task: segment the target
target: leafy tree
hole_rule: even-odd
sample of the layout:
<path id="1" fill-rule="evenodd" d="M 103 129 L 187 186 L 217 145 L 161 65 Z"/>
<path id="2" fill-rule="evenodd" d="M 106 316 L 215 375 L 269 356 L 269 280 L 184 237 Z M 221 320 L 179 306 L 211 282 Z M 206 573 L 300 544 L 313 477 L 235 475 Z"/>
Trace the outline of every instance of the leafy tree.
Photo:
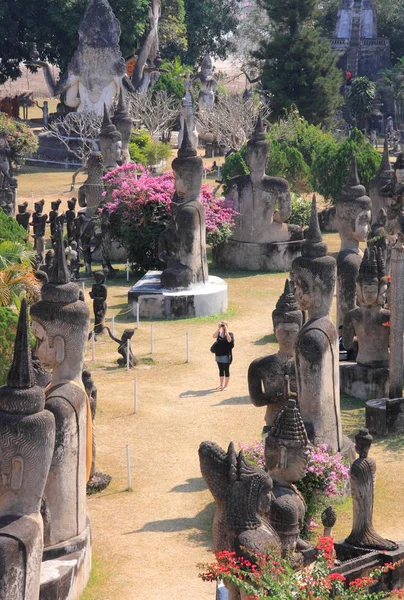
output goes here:
<path id="1" fill-rule="evenodd" d="M 206 54 L 211 54 L 220 58 L 225 59 L 230 51 L 234 49 L 234 43 L 229 34 L 235 32 L 238 22 L 239 0 L 221 0 L 220 2 L 216 0 L 185 0 L 186 20 L 188 47 L 187 52 L 181 55 L 185 63 L 194 66 L 198 64 Z"/>
<path id="2" fill-rule="evenodd" d="M 387 88 L 393 97 L 394 107 L 394 119 L 396 128 L 400 128 L 402 122 L 404 117 L 404 55 L 396 63 L 391 70 L 384 70 L 381 72 L 382 78 L 378 87 L 382 88 Z"/>
<path id="3" fill-rule="evenodd" d="M 0 83 L 4 82 L 8 77 L 15 79 L 20 75 L 19 63 L 25 60 L 29 60 L 33 42 L 37 43 L 41 58 L 57 65 L 64 71 L 78 46 L 78 27 L 87 5 L 88 0 L 41 0 L 1 0 L 0 6 Z M 111 7 L 121 24 L 122 31 L 121 38 L 121 49 L 124 56 L 132 55 L 148 23 L 147 15 L 149 0 L 110 0 Z"/>
<path id="4" fill-rule="evenodd" d="M 362 129 L 365 127 L 365 119 L 371 112 L 373 102 L 376 96 L 376 85 L 366 77 L 358 77 L 353 80 L 349 90 L 348 101 L 353 115 L 356 120 L 358 126 Z"/>
<path id="5" fill-rule="evenodd" d="M 6 381 L 8 371 L 11 366 L 13 354 L 15 337 L 17 328 L 18 316 L 10 307 L 0 307 L 0 346 L 1 350 L 0 355 L 0 385 L 3 385 Z"/>
<path id="6" fill-rule="evenodd" d="M 173 60 L 181 52 L 186 52 L 188 47 L 187 32 L 187 28 L 185 20 L 185 7 L 184 0 L 162 0 L 161 13 L 161 17 L 159 21 L 159 36 L 160 50 L 163 57 L 168 60 Z"/>
<path id="7" fill-rule="evenodd" d="M 313 24 L 316 13 L 316 0 L 261 0 L 262 6 L 266 9 L 271 27 L 271 38 L 262 42 L 258 51 L 253 54 L 263 62 L 262 81 L 263 87 L 272 93 L 271 105 L 273 119 L 281 118 L 284 110 L 295 104 L 303 117 L 313 124 L 324 124 L 332 118 L 343 101 L 339 91 L 342 81 L 342 73 L 336 66 L 337 56 L 331 52 L 329 41 L 320 37 L 320 33 Z"/>
<path id="8" fill-rule="evenodd" d="M 0 209 L 0 243 L 7 241 L 15 242 L 20 244 L 24 244 L 26 240 L 27 233 L 23 227 L 21 227 L 13 217 L 7 215 L 4 211 Z"/>
<path id="9" fill-rule="evenodd" d="M 404 3 L 400 0 L 375 0 L 378 24 L 378 36 L 389 38 L 391 50 L 392 58 L 397 59 L 404 55 L 404 37 L 403 33 L 404 29 Z"/>

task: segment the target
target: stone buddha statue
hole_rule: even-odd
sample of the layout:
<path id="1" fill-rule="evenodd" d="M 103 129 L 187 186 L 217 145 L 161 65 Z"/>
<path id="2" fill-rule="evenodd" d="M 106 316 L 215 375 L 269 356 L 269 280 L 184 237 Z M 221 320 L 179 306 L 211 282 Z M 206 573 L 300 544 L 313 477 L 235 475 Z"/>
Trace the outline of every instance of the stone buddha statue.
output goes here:
<path id="1" fill-rule="evenodd" d="M 275 336 L 280 348 L 277 353 L 256 359 L 250 364 L 248 372 L 248 383 L 251 402 L 257 407 L 266 406 L 264 433 L 268 433 L 275 423 L 279 413 L 283 408 L 287 399 L 285 392 L 284 377 L 288 374 L 294 388 L 296 387 L 295 369 L 293 357 L 294 347 L 299 330 L 302 325 L 302 314 L 295 300 L 288 278 L 285 283 L 285 288 L 277 303 L 272 315 Z"/>
<path id="2" fill-rule="evenodd" d="M 228 198 L 234 202 L 234 210 L 240 214 L 235 217 L 235 226 L 231 239 L 240 242 L 264 243 L 273 242 L 284 242 L 293 239 L 302 239 L 302 234 L 300 228 L 296 226 L 288 226 L 285 222 L 291 215 L 291 197 L 287 181 L 279 177 L 270 177 L 265 174 L 269 153 L 269 144 L 259 116 L 251 138 L 247 143 L 247 162 L 250 174 L 236 177 L 230 180 Z"/>
<path id="3" fill-rule="evenodd" d="M 265 442 L 265 463 L 268 471 L 273 480 L 273 499 L 270 509 L 270 523 L 279 535 L 281 540 L 283 553 L 293 552 L 306 549 L 310 546 L 299 538 L 303 525 L 306 509 L 306 505 L 302 496 L 294 484 L 304 476 L 309 457 L 308 438 L 301 416 L 294 399 L 289 399 L 279 415 Z"/>
<path id="4" fill-rule="evenodd" d="M 178 147 L 181 147 L 184 135 L 184 124 L 186 123 L 188 135 L 191 145 L 196 149 L 198 146 L 198 134 L 194 112 L 193 107 L 193 102 L 190 89 L 192 82 L 188 78 L 184 83 L 185 93 L 181 101 L 179 118 L 180 124 L 180 129 L 178 133 Z M 201 128 L 199 121 L 198 123 L 199 128 Z"/>
<path id="5" fill-rule="evenodd" d="M 16 219 L 19 225 L 23 227 L 28 233 L 29 229 L 29 223 L 31 215 L 31 213 L 27 211 L 28 204 L 29 203 L 25 202 L 23 203 L 18 205 L 18 212 L 16 216 Z"/>
<path id="6" fill-rule="evenodd" d="M 343 346 L 348 349 L 353 347 L 355 335 L 359 346 L 356 361 L 360 365 L 372 368 L 389 367 L 389 346 L 390 328 L 388 324 L 390 320 L 390 311 L 384 308 L 387 289 L 387 281 L 385 275 L 385 265 L 381 249 L 372 248 L 366 249 L 357 278 L 357 295 L 359 307 L 352 309 L 345 315 L 343 331 Z"/>
<path id="7" fill-rule="evenodd" d="M 45 237 L 46 225 L 48 217 L 46 214 L 43 214 L 43 209 L 45 202 L 43 199 L 38 202 L 34 202 L 34 212 L 32 215 L 32 220 L 31 224 L 33 228 L 34 248 L 38 257 L 39 257 L 40 262 L 43 262 L 45 250 Z"/>
<path id="8" fill-rule="evenodd" d="M 213 74 L 213 65 L 212 58 L 207 54 L 202 61 L 200 71 L 197 76 L 201 83 L 201 89 L 199 93 L 198 102 L 199 110 L 206 111 L 212 111 L 215 101 L 215 97 L 218 85 L 217 80 Z"/>
<path id="9" fill-rule="evenodd" d="M 306 234 L 306 239 L 302 245 L 302 256 L 292 260 L 291 277 L 295 285 L 295 298 L 300 309 L 307 312 L 308 319 L 298 333 L 295 349 L 295 362 L 299 408 L 309 438 L 314 444 L 327 443 L 333 452 L 341 451 L 342 437 L 340 414 L 339 387 L 339 357 L 337 331 L 329 316 L 334 292 L 336 273 L 336 260 L 327 254 L 327 246 L 322 240 L 318 222 L 315 196 L 313 196 L 310 224 Z"/>
<path id="10" fill-rule="evenodd" d="M 121 136 L 122 145 L 121 148 L 121 160 L 123 164 L 131 162 L 130 156 L 128 148 L 131 135 L 132 125 L 132 119 L 129 114 L 127 108 L 127 104 L 124 91 L 121 88 L 117 107 L 111 120 L 114 125 Z"/>
<path id="11" fill-rule="evenodd" d="M 371 215 L 371 200 L 366 194 L 365 188 L 360 184 L 357 172 L 356 156 L 352 155 L 350 170 L 346 183 L 336 203 L 336 224 L 341 240 L 341 248 L 337 258 L 337 320 L 338 326 L 342 324 L 346 313 L 356 306 L 356 290 L 355 283 L 363 255 L 358 243 L 365 242 L 370 231 Z"/>
<path id="12" fill-rule="evenodd" d="M 199 197 L 202 181 L 203 162 L 190 142 L 186 122 L 184 128 L 184 135 L 181 147 L 178 152 L 178 156 L 172 163 L 174 174 L 175 193 L 172 203 L 172 219 L 168 226 L 169 235 L 167 237 L 167 231 L 162 234 L 165 241 L 164 245 L 170 249 L 166 254 L 170 256 L 169 266 L 161 273 L 161 287 L 167 289 L 187 289 L 193 284 L 208 284 L 208 271 L 206 251 L 206 230 L 204 209 Z"/>
<path id="13" fill-rule="evenodd" d="M 111 120 L 106 105 L 104 105 L 104 116 L 98 140 L 104 164 L 105 170 L 110 170 L 115 169 L 122 160 L 122 138 L 121 134 Z"/>
<path id="14" fill-rule="evenodd" d="M 376 470 L 376 464 L 374 460 L 368 456 L 373 437 L 369 433 L 368 429 L 361 429 L 355 437 L 355 448 L 359 456 L 351 465 L 350 476 L 351 490 L 353 506 L 353 526 L 350 535 L 345 539 L 345 543 L 356 547 L 375 550 L 386 550 L 388 551 L 397 550 L 398 545 L 392 541 L 382 538 L 375 530 L 372 523 L 374 495 L 374 486 Z"/>
<path id="15" fill-rule="evenodd" d="M 36 355 L 44 367 L 48 367 L 52 372 L 50 384 L 46 388 L 46 408 L 55 415 L 56 427 L 56 442 L 49 475 L 45 490 L 51 522 L 49 537 L 49 545 L 64 543 L 83 532 L 86 526 L 86 486 L 91 466 L 91 410 L 82 382 L 82 371 L 88 336 L 89 320 L 89 311 L 86 303 L 79 300 L 79 287 L 70 280 L 70 273 L 67 267 L 61 228 L 56 233 L 55 256 L 54 263 L 49 275 L 49 283 L 44 284 L 41 291 L 41 300 L 33 305 L 31 310 L 32 328 L 36 341 Z"/>
<path id="16" fill-rule="evenodd" d="M 42 498 L 52 458 L 55 439 L 55 418 L 45 407 L 45 395 L 43 390 L 36 385 L 31 360 L 27 306 L 25 299 L 22 301 L 16 337 L 13 362 L 7 378 L 7 384 L 0 388 L 0 598 L 7 600 L 37 600 L 39 596 L 44 529 L 40 511 Z"/>
<path id="17" fill-rule="evenodd" d="M 94 332 L 97 334 L 103 333 L 105 325 L 105 317 L 107 309 L 107 287 L 105 284 L 106 276 L 104 271 L 94 271 L 95 282 L 90 293 L 90 297 L 93 301 L 93 308 L 95 320 L 94 323 Z"/>
<path id="18" fill-rule="evenodd" d="M 69 200 L 67 202 L 68 209 L 66 210 L 65 215 L 67 233 L 67 237 L 69 244 L 75 239 L 75 230 L 74 221 L 76 217 L 75 206 L 76 208 L 77 199 L 73 197 Z"/>
<path id="19" fill-rule="evenodd" d="M 104 189 L 102 178 L 104 174 L 104 164 L 102 154 L 99 152 L 91 152 L 88 158 L 87 167 L 88 175 L 86 180 L 79 189 L 78 194 L 79 205 L 84 208 L 86 206 L 86 213 L 85 217 L 89 219 L 95 214 L 96 210 L 105 199 L 103 195 Z"/>

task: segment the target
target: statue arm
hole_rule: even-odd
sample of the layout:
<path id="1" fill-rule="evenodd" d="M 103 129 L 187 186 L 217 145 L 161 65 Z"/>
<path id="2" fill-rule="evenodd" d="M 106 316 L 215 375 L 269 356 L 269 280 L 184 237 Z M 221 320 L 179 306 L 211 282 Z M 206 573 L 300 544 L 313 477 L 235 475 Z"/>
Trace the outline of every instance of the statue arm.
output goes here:
<path id="1" fill-rule="evenodd" d="M 157 51 L 158 45 L 158 23 L 160 15 L 160 5 L 159 0 L 152 0 L 152 4 L 149 15 L 150 21 L 150 30 L 141 49 L 136 63 L 132 77 L 132 82 L 136 90 L 140 87 L 142 81 L 144 68 L 147 60 L 152 54 L 153 50 Z"/>
<path id="2" fill-rule="evenodd" d="M 291 213 L 291 197 L 289 188 L 282 193 L 278 197 L 278 202 L 279 210 L 275 211 L 273 216 L 273 220 L 277 222 L 282 223 L 286 221 L 290 217 Z"/>
<path id="3" fill-rule="evenodd" d="M 343 341 L 343 345 L 345 349 L 349 349 L 353 348 L 354 337 L 355 335 L 355 330 L 354 323 L 352 317 L 349 312 L 344 316 L 343 331 L 343 335 L 342 337 Z"/>
<path id="4" fill-rule="evenodd" d="M 283 396 L 283 389 L 278 389 L 278 386 L 272 385 L 269 377 L 267 383 L 264 387 L 265 391 L 263 391 L 263 387 L 262 366 L 261 368 L 262 359 L 257 359 L 250 364 L 248 371 L 248 383 L 250 398 L 253 405 L 257 407 L 262 407 L 279 401 Z M 269 368 L 270 364 L 268 360 L 267 365 L 263 366 Z M 273 379 L 274 383 L 277 380 Z"/>

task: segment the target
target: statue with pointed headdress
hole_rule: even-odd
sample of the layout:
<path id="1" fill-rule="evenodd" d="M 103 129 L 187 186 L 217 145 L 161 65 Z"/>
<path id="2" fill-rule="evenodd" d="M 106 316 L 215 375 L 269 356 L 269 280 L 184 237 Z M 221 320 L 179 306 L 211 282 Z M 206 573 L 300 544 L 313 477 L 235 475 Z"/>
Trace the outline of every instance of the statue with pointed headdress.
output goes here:
<path id="1" fill-rule="evenodd" d="M 55 415 L 56 427 L 56 442 L 50 471 L 45 490 L 51 522 L 48 545 L 57 544 L 68 552 L 71 539 L 84 533 L 87 525 L 86 498 L 86 486 L 91 466 L 91 408 L 82 383 L 82 371 L 88 336 L 89 320 L 89 310 L 86 304 L 79 299 L 79 287 L 70 280 L 70 273 L 67 267 L 61 229 L 56 233 L 56 243 L 54 263 L 49 273 L 49 282 L 43 285 L 41 291 L 41 300 L 31 307 L 32 330 L 36 339 L 36 355 L 44 367 L 48 367 L 52 373 L 50 382 L 46 389 L 46 408 Z"/>
<path id="2" fill-rule="evenodd" d="M 299 407 L 309 438 L 315 444 L 326 443 L 334 453 L 342 449 L 342 436 L 340 412 L 339 383 L 339 356 L 337 331 L 330 318 L 330 312 L 333 299 L 336 277 L 336 260 L 327 254 L 327 245 L 323 242 L 318 221 L 315 195 L 313 196 L 310 223 L 301 250 L 303 256 L 293 259 L 291 270 L 291 277 L 295 286 L 295 298 L 300 309 L 307 312 L 307 320 L 298 333 L 295 349 L 295 362 Z"/>
<path id="3" fill-rule="evenodd" d="M 374 248 L 366 249 L 356 282 L 357 286 L 357 296 L 359 306 L 351 310 L 345 315 L 343 331 L 343 339 L 344 347 L 348 349 L 353 346 L 355 336 L 357 339 L 359 348 L 356 360 L 359 365 L 372 368 L 388 367 L 389 361 L 390 311 L 384 307 L 386 299 L 387 283 L 385 272 L 385 265 L 381 249 Z"/>
<path id="4" fill-rule="evenodd" d="M 115 169 L 122 160 L 122 136 L 115 125 L 112 122 L 106 105 L 104 105 L 104 114 L 101 128 L 98 140 L 104 164 L 104 168 L 107 170 Z"/>
<path id="5" fill-rule="evenodd" d="M 205 441 L 200 444 L 199 455 L 201 472 L 216 503 L 216 510 L 213 523 L 213 545 L 215 551 L 234 551 L 237 555 L 252 559 L 255 553 L 268 553 L 274 547 L 280 547 L 280 539 L 271 525 L 268 518 L 271 506 L 272 496 L 272 480 L 269 474 L 262 469 L 254 466 L 247 462 L 241 450 L 237 455 L 233 442 L 229 445 L 227 453 L 214 442 Z M 240 598 L 238 591 L 229 585 L 229 599 L 236 600 Z"/>
<path id="6" fill-rule="evenodd" d="M 35 600 L 39 599 L 41 576 L 41 564 L 43 552 L 44 524 L 41 514 L 41 504 L 52 458 L 55 440 L 55 420 L 53 414 L 45 408 L 45 394 L 42 388 L 36 385 L 31 359 L 27 305 L 25 299 L 22 301 L 15 343 L 13 362 L 7 377 L 7 384 L 0 388 L 0 589 L 0 598 L 7 600 Z"/>
<path id="7" fill-rule="evenodd" d="M 365 241 L 370 231 L 371 213 L 371 200 L 366 194 L 365 187 L 361 185 L 358 176 L 356 158 L 353 153 L 351 160 L 350 171 L 345 185 L 336 203 L 336 222 L 341 241 L 341 248 L 337 258 L 337 320 L 338 326 L 342 325 L 345 314 L 356 306 L 356 290 L 355 283 L 363 254 L 358 244 Z"/>
<path id="8" fill-rule="evenodd" d="M 118 103 L 111 121 L 121 136 L 121 160 L 123 164 L 130 163 L 130 156 L 128 148 L 132 129 L 132 119 L 129 114 L 127 106 L 127 102 L 125 92 L 121 89 Z"/>
<path id="9" fill-rule="evenodd" d="M 172 216 L 171 221 L 159 240 L 159 255 L 161 259 L 167 261 L 168 265 L 161 275 L 161 287 L 167 289 L 186 289 L 195 284 L 208 284 L 208 272 L 206 250 L 206 229 L 204 208 L 200 200 L 200 192 L 202 183 L 203 163 L 189 139 L 187 126 L 185 122 L 183 142 L 178 152 L 178 157 L 173 160 L 172 165 L 174 176 L 175 193 L 171 205 Z"/>
<path id="10" fill-rule="evenodd" d="M 198 133 L 196 127 L 195 118 L 193 108 L 193 101 L 190 89 L 192 81 L 188 79 L 184 82 L 185 94 L 181 101 L 179 118 L 180 124 L 180 129 L 178 133 L 178 147 L 181 147 L 184 135 L 184 123 L 186 123 L 190 141 L 195 150 L 198 146 Z"/>
<path id="11" fill-rule="evenodd" d="M 369 187 L 369 194 L 372 204 L 372 223 L 375 222 L 381 209 L 386 207 L 386 199 L 381 192 L 381 190 L 391 179 L 393 175 L 393 170 L 390 161 L 388 145 L 388 138 L 386 134 L 384 143 L 383 154 L 381 164 L 374 178 L 370 180 Z"/>
<path id="12" fill-rule="evenodd" d="M 289 280 L 287 278 L 283 294 L 280 297 L 272 314 L 274 333 L 279 346 L 278 352 L 255 360 L 250 364 L 248 372 L 248 383 L 251 402 L 258 407 L 266 406 L 264 433 L 268 433 L 275 423 L 278 415 L 288 399 L 285 395 L 284 377 L 288 374 L 292 386 L 296 388 L 295 368 L 293 357 L 294 347 L 299 330 L 302 325 L 302 313 L 295 300 Z"/>
<path id="13" fill-rule="evenodd" d="M 294 484 L 304 476 L 309 458 L 308 439 L 304 424 L 295 400 L 289 397 L 280 413 L 265 442 L 265 461 L 266 467 L 273 480 L 273 500 L 270 511 L 270 522 L 281 538 L 283 554 L 306 549 L 310 546 L 299 537 L 304 524 L 304 518 L 306 511 L 306 503 Z M 287 379 L 284 383 L 286 397 L 291 396 Z"/>

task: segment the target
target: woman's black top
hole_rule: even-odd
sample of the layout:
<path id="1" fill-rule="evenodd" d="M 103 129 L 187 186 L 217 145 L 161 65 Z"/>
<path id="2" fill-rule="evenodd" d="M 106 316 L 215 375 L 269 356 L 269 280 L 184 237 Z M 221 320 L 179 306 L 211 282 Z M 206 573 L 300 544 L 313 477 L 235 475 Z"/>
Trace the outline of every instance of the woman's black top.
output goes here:
<path id="1" fill-rule="evenodd" d="M 229 343 L 225 337 L 222 338 L 218 333 L 217 339 L 217 343 L 215 353 L 216 356 L 230 356 L 232 353 L 232 349 L 234 346 L 234 337 L 233 333 L 229 333 L 231 340 Z"/>

